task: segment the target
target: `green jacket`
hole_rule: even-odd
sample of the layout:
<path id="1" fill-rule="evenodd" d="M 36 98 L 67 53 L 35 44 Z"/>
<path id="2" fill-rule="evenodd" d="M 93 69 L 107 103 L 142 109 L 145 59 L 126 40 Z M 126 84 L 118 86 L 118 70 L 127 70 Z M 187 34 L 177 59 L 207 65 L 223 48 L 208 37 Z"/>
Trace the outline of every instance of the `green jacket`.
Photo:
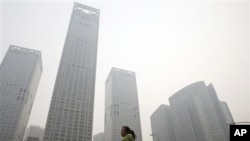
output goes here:
<path id="1" fill-rule="evenodd" d="M 127 135 L 123 137 L 121 141 L 134 141 L 134 139 L 132 135 L 133 134 L 127 134 Z"/>

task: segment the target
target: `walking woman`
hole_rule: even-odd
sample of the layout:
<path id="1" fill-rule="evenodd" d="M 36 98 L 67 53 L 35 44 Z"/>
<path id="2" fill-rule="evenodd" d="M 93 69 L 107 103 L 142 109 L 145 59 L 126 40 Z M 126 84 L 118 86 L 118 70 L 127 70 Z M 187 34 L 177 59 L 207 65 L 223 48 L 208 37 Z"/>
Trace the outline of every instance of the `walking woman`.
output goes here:
<path id="1" fill-rule="evenodd" d="M 135 141 L 136 136 L 133 130 L 132 130 L 127 126 L 122 126 L 121 131 L 122 140 L 120 141 Z"/>

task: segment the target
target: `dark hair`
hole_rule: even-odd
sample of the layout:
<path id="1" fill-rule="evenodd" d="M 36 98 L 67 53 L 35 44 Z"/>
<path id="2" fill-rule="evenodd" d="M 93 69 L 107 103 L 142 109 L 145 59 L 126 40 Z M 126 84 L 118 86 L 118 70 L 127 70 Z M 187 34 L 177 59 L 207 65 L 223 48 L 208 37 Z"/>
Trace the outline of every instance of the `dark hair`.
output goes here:
<path id="1" fill-rule="evenodd" d="M 136 135 L 133 130 L 130 130 L 130 132 L 132 135 L 134 139 L 136 139 Z"/>
<path id="2" fill-rule="evenodd" d="M 122 128 L 124 128 L 127 133 L 132 134 L 132 135 L 135 140 L 136 136 L 136 135 L 132 129 L 131 129 L 127 126 L 122 126 Z"/>

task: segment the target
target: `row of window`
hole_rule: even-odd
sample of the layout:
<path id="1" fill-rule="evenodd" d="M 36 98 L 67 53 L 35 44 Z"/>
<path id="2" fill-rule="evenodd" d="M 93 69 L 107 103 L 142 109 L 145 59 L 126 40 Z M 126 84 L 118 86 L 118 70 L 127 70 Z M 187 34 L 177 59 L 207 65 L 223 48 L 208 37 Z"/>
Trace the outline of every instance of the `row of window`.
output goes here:
<path id="1" fill-rule="evenodd" d="M 86 138 L 85 140 L 83 137 L 84 136 L 78 136 L 78 138 L 74 137 L 73 138 L 67 137 L 69 138 L 61 137 L 62 138 L 55 137 L 54 136 L 53 141 L 86 141 L 87 138 L 88 141 L 89 140 L 90 141 L 91 137 L 86 137 Z M 45 141 L 49 141 L 53 138 L 51 137 L 52 138 L 47 137 L 45 137 Z"/>

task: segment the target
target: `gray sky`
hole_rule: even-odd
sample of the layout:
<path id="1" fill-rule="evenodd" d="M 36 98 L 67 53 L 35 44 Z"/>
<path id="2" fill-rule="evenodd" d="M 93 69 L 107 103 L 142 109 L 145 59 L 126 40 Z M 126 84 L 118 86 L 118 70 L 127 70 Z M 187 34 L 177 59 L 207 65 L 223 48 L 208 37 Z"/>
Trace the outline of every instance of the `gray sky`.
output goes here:
<path id="1" fill-rule="evenodd" d="M 191 1 L 177 0 L 173 1 L 167 0 L 107 0 L 104 2 L 100 0 L 78 0 L 77 2 L 101 9 L 99 35 L 95 103 L 93 135 L 104 131 L 104 109 L 105 81 L 112 66 L 136 72 L 142 127 L 142 132 L 144 141 L 151 141 L 151 134 L 150 115 L 162 104 L 169 104 L 168 99 L 173 94 L 189 84 L 202 80 L 207 84 L 212 83 L 216 90 L 220 100 L 226 101 L 234 117 L 235 121 L 250 121 L 249 68 L 249 9 L 250 5 L 248 0 L 209 0 Z M 53 1 L 37 0 L 30 1 L 10 0 L 2 0 L 1 5 L 1 36 L 0 40 L 1 44 L 0 61 L 10 44 L 21 46 L 42 51 L 43 72 L 30 118 L 29 124 L 38 125 L 45 127 L 49 107 L 56 75 L 66 35 L 74 1 L 70 0 Z"/>

